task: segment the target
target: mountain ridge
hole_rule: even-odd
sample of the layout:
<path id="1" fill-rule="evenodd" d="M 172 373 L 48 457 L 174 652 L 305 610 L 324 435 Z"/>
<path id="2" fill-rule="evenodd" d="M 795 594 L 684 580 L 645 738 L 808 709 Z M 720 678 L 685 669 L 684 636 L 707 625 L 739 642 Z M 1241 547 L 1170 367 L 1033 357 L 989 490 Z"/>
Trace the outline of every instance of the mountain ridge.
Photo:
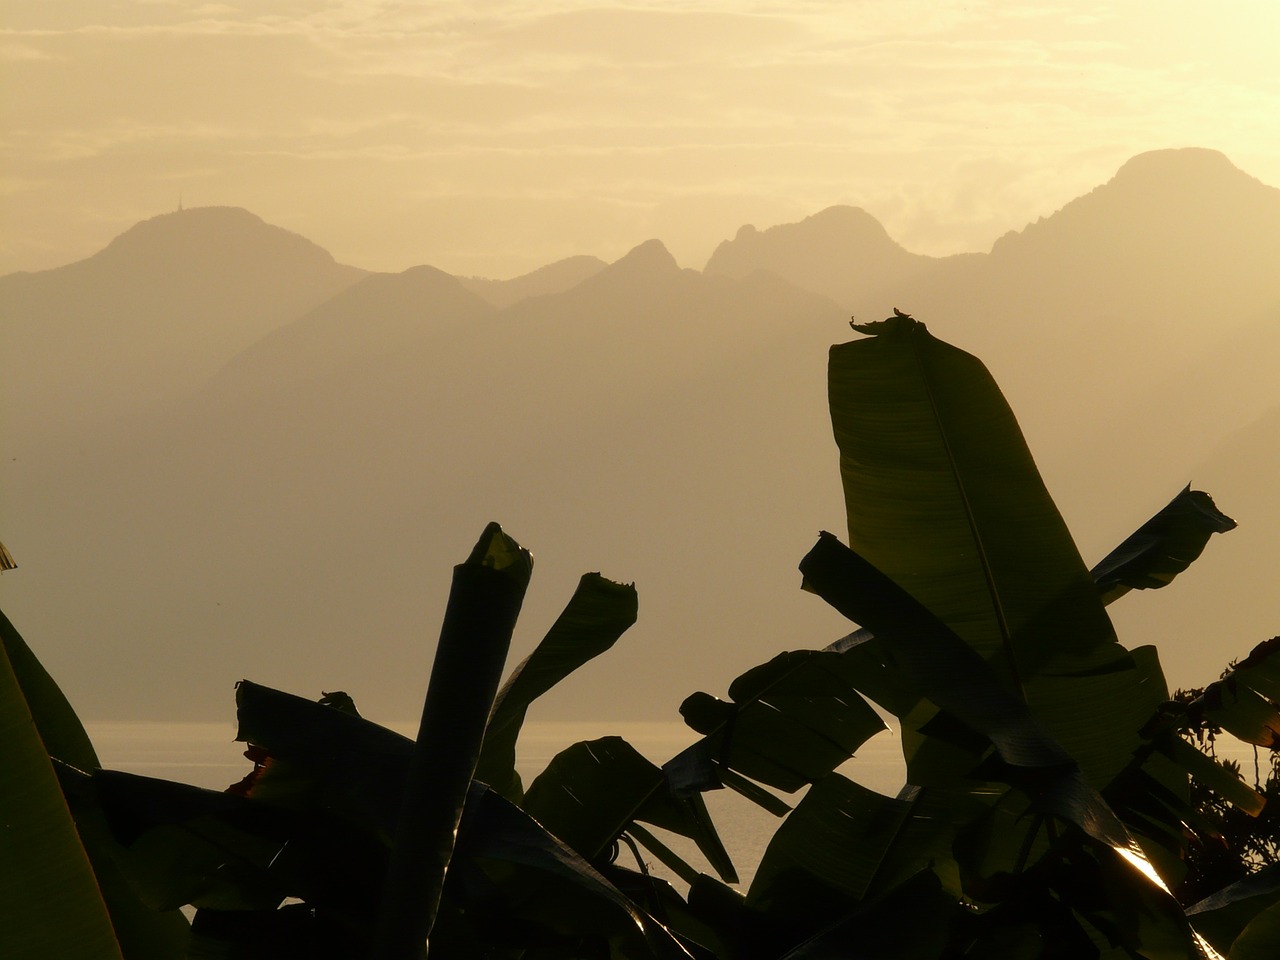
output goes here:
<path id="1" fill-rule="evenodd" d="M 1280 517 L 1247 515 L 1270 495 L 1249 465 L 1272 463 L 1268 421 L 1241 434 L 1260 410 L 1280 403 L 1267 360 L 1280 352 L 1280 277 L 1255 275 L 1271 241 L 1239 235 L 1270 209 L 1271 187 L 1249 185 L 1212 158 L 1151 157 L 1060 219 L 992 252 L 933 259 L 901 251 L 866 211 L 822 211 L 797 230 L 740 230 L 734 239 L 770 235 L 780 251 L 806 231 L 854 238 L 814 259 L 813 283 L 849 292 L 837 300 L 799 284 L 757 251 L 733 269 L 682 270 L 659 240 L 641 243 L 609 265 L 587 258 L 517 286 L 488 287 L 425 265 L 397 273 L 322 273 L 342 288 L 287 316 L 257 308 L 259 329 L 168 292 L 150 323 L 191 333 L 182 367 L 161 386 L 148 380 L 147 340 L 103 345 L 58 341 L 87 372 L 150 394 L 87 432 L 51 423 L 33 395 L 71 404 L 79 384 L 61 379 L 64 359 L 47 344 L 22 359 L 29 393 L 7 408 L 25 446 L 0 463 L 0 483 L 13 504 L 4 537 L 23 567 L 2 583 L 6 608 L 89 716 L 120 715 L 121 706 L 95 680 L 123 657 L 134 663 L 139 692 L 126 707 L 153 716 L 220 716 L 240 675 L 305 694 L 342 686 L 389 717 L 413 715 L 445 591 L 442 580 L 486 520 L 497 519 L 540 557 L 515 657 L 551 622 L 583 568 L 640 584 L 643 614 L 624 645 L 571 680 L 562 695 L 580 711 L 670 714 L 689 689 L 716 684 L 788 646 L 823 644 L 847 625 L 795 589 L 794 564 L 818 529 L 836 527 L 844 516 L 824 394 L 826 346 L 849 336 L 848 313 L 870 321 L 899 306 L 992 369 L 1088 562 L 1101 556 L 1197 474 L 1203 454 L 1236 433 L 1248 438 L 1220 454 L 1241 459 L 1221 508 L 1241 521 L 1243 555 L 1224 537 L 1173 589 L 1194 598 L 1199 577 L 1215 583 L 1213 601 L 1181 609 L 1181 622 L 1159 621 L 1171 681 L 1188 684 L 1220 670 L 1193 641 L 1211 631 L 1236 630 L 1242 650 L 1277 609 L 1263 595 L 1241 596 L 1280 534 Z M 1229 180 L 1236 200 L 1196 202 L 1214 228 L 1095 250 L 1150 165 L 1185 169 L 1154 193 Z M 78 337 L 106 329 L 145 331 L 124 313 L 130 281 L 120 276 L 78 302 Z M 202 340 L 239 323 L 239 345 L 219 339 L 219 364 Z M 1101 283 L 1109 260 L 1132 276 L 1132 289 Z M 1123 632 L 1128 645 L 1156 638 L 1140 618 Z M 909 272 L 871 269 L 873 246 Z M 1208 242 L 1239 252 L 1238 262 L 1200 250 Z M 1148 229 L 1169 234 L 1178 210 Z M 377 643 L 378 658 L 350 637 Z M 251 304 L 253 284 L 235 281 Z M 1143 226 L 1116 221 L 1116 234 Z"/>

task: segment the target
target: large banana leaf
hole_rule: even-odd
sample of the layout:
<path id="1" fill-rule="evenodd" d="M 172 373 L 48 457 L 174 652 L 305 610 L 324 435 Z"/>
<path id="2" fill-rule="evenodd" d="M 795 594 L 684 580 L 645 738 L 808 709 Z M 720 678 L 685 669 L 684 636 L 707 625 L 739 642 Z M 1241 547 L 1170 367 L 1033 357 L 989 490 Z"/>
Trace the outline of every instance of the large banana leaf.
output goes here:
<path id="1" fill-rule="evenodd" d="M 1111 865 L 1110 850 L 1129 866 L 1126 873 L 1116 866 L 1108 876 L 1127 876 L 1115 882 L 1135 887 L 1123 895 L 1145 906 L 1159 905 L 1156 935 L 1187 945 L 1188 932 L 1166 887 L 1161 883 L 1142 850 L 1070 756 L 1034 716 L 1029 707 L 1003 684 L 991 667 L 953 631 L 885 575 L 827 533 L 800 564 L 807 586 L 851 619 L 866 626 L 880 640 L 902 678 L 949 717 L 990 741 L 995 751 L 981 769 L 973 771 L 975 780 L 1003 781 L 1026 793 L 1038 813 L 1068 821 L 1109 851 L 1099 859 Z"/>
<path id="2" fill-rule="evenodd" d="M 634 585 L 615 583 L 596 573 L 583 574 L 569 603 L 532 654 L 514 669 L 497 696 L 494 709 L 488 723 L 475 777 L 516 803 L 522 796 L 522 784 L 515 768 L 516 742 L 529 705 L 580 666 L 609 649 L 637 618 L 637 595 Z"/>
<path id="3" fill-rule="evenodd" d="M 820 928 L 854 907 L 866 894 L 911 810 L 909 802 L 882 796 L 836 773 L 817 781 L 775 833 L 759 865 L 748 894 L 747 904 L 769 916 L 801 926 Z"/>
<path id="4" fill-rule="evenodd" d="M 122 875 L 111 853 L 111 844 L 99 824 L 82 820 L 76 815 L 77 833 L 91 864 L 101 898 L 109 913 L 113 930 L 125 960 L 164 960 L 181 956 L 187 939 L 189 923 L 177 910 L 158 912 L 145 906 Z M 14 677 L 29 710 L 35 733 L 49 757 L 83 770 L 92 770 L 99 766 L 97 755 L 84 728 L 67 699 L 5 615 L 0 612 L 0 639 Z"/>
<path id="5" fill-rule="evenodd" d="M 1218 510 L 1211 497 L 1202 491 L 1192 491 L 1189 484 L 1167 505 L 1094 566 L 1091 572 L 1104 602 L 1109 603 L 1133 589 L 1152 589 L 1164 587 L 1198 558 L 1212 535 L 1234 529 L 1237 523 Z"/>
<path id="6" fill-rule="evenodd" d="M 1280 636 L 1256 645 L 1248 656 L 1220 679 L 1208 685 L 1201 696 L 1187 706 L 1192 715 L 1202 715 L 1243 741 L 1275 750 L 1280 748 L 1280 673 Z"/>
<path id="7" fill-rule="evenodd" d="M 1100 598 L 1122 583 L 1166 582 L 1194 558 L 1211 532 L 1230 526 L 1204 493 L 1185 492 L 1100 563 L 1095 585 L 1041 480 L 1014 417 L 985 367 L 975 358 L 930 336 L 922 323 L 901 316 L 859 328 L 873 336 L 832 348 L 829 369 L 830 411 L 839 448 L 852 548 L 923 604 L 996 669 L 1005 686 L 1030 706 L 1032 715 L 1054 741 L 1064 745 L 1092 788 L 1104 787 L 1143 745 L 1138 730 L 1165 696 L 1163 676 L 1153 655 L 1128 653 L 1117 643 Z M 903 721 L 903 742 L 913 783 L 937 783 L 958 774 L 969 760 L 954 744 L 940 743 L 931 703 L 915 704 L 898 691 L 894 708 Z M 862 645 L 862 658 L 881 664 L 863 690 L 893 682 L 892 657 L 879 637 Z"/>
<path id="8" fill-rule="evenodd" d="M 532 570 L 532 555 L 490 522 L 465 562 L 456 566 L 403 795 L 371 956 L 376 960 L 416 960 L 425 955 L 427 940 L 433 927 L 466 798 L 479 757 L 485 729 Z"/>
<path id="9" fill-rule="evenodd" d="M 877 713 L 859 695 L 851 678 L 858 666 L 839 651 L 787 651 L 739 676 L 729 686 L 730 704 L 704 693 L 694 693 L 681 704 L 681 713 L 688 725 L 706 736 L 664 766 L 677 792 L 727 785 L 741 789 L 768 807 L 771 801 L 730 775 L 730 770 L 790 793 L 825 776 L 852 756 L 871 736 L 887 728 Z"/>
<path id="10" fill-rule="evenodd" d="M 70 771 L 79 788 L 87 783 L 120 847 L 118 854 L 133 884 L 156 904 L 192 903 L 200 907 L 193 928 L 192 955 L 244 960 L 275 956 L 366 956 L 389 853 L 376 834 L 318 808 L 284 808 L 225 793 L 111 771 L 99 771 L 90 779 Z M 446 929 L 437 929 L 441 956 L 458 955 L 459 942 L 476 936 L 476 955 L 484 955 L 496 945 L 534 945 L 559 938 L 570 944 L 594 937 L 627 957 L 682 957 L 683 951 L 651 916 L 631 902 L 580 857 L 528 816 L 479 783 L 471 784 L 446 886 Z M 279 904 L 287 897 L 303 899 L 304 912 Z"/>
<path id="11" fill-rule="evenodd" d="M 535 819 L 478 781 L 472 784 L 458 841 L 458 869 L 450 873 L 448 891 L 454 901 L 465 904 L 465 915 L 494 942 L 509 940 L 520 946 L 520 935 L 541 930 L 539 938 L 529 938 L 524 945 L 547 944 L 547 934 L 559 934 L 565 939 L 561 949 L 532 955 L 616 957 L 620 960 L 688 960 L 688 953 L 664 926 L 623 895 L 578 854 L 545 830 Z M 608 949 L 593 953 L 593 942 Z M 440 955 L 459 955 L 446 949 Z"/>
<path id="12" fill-rule="evenodd" d="M 952 955 L 951 928 L 962 915 L 960 905 L 941 888 L 936 876 L 928 870 L 923 870 L 885 895 L 860 905 L 858 909 L 834 922 L 785 954 L 781 960 L 825 960 L 836 957 L 846 960 L 930 960 Z M 1000 960 L 1016 960 L 1006 952 Z"/>
<path id="13" fill-rule="evenodd" d="M 3 621 L 6 642 L 0 652 L 0 825 L 0 955 L 15 957 L 56 957 L 71 960 L 105 960 L 123 957 L 109 914 L 28 703 L 7 651 L 17 636 L 7 619 Z"/>
<path id="14" fill-rule="evenodd" d="M 410 739 L 348 711 L 243 680 L 236 685 L 237 739 L 251 745 L 247 754 L 255 759 L 255 769 L 234 790 L 266 804 L 302 809 L 321 808 L 377 830 L 388 842 L 395 828 L 413 746 Z"/>
<path id="15" fill-rule="evenodd" d="M 1272 927 L 1272 948 L 1280 941 L 1280 932 L 1275 931 L 1276 918 L 1263 918 L 1262 913 L 1275 910 L 1280 903 L 1280 863 L 1272 863 L 1187 908 L 1187 914 L 1196 928 L 1221 952 L 1233 951 L 1230 956 L 1235 957 L 1233 942 L 1255 921 L 1261 921 L 1255 935 L 1260 935 L 1264 927 Z"/>
<path id="16" fill-rule="evenodd" d="M 558 754 L 531 784 L 523 806 L 528 813 L 589 860 L 597 859 L 625 832 L 629 832 L 680 875 L 690 878 L 697 873 L 645 830 L 637 828 L 637 820 L 692 838 L 725 882 L 737 882 L 736 871 L 713 826 L 699 792 L 677 797 L 660 769 L 619 736 L 575 744 Z"/>
<path id="17" fill-rule="evenodd" d="M 1082 655 L 1115 637 L 1084 563 L 1042 482 L 1013 415 L 985 366 L 976 358 L 931 336 L 923 324 L 902 315 L 880 323 L 857 326 L 869 338 L 831 347 L 829 367 L 829 396 L 833 428 L 839 451 L 851 547 L 928 608 L 985 659 L 993 659 L 1011 690 L 1048 660 L 1064 655 Z"/>

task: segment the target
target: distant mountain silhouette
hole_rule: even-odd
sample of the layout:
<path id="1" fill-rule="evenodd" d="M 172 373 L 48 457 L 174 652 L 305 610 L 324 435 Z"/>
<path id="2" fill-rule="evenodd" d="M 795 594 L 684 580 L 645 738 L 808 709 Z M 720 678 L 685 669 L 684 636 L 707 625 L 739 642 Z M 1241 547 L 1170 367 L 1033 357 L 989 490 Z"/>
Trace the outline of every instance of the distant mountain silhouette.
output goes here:
<path id="1" fill-rule="evenodd" d="M 369 363 L 382 356 L 396 363 L 427 348 L 449 329 L 495 314 L 495 308 L 475 293 L 470 292 L 459 279 L 432 267 L 420 265 L 397 274 L 371 273 L 321 305 L 276 330 L 236 357 L 216 380 L 219 384 L 249 378 L 248 368 L 254 366 L 271 371 L 267 375 L 271 383 L 313 382 L 347 367 L 357 358 Z"/>
<path id="2" fill-rule="evenodd" d="M 732 241 L 721 242 L 706 265 L 705 272 L 741 278 L 756 270 L 768 270 L 803 288 L 823 294 L 840 303 L 850 303 L 869 286 L 881 287 L 906 281 L 924 271 L 936 259 L 908 252 L 890 238 L 882 225 L 863 209 L 847 206 L 833 206 L 798 223 L 779 225 L 761 231 L 752 226 L 743 226 Z"/>
<path id="3" fill-rule="evenodd" d="M 610 682 L 578 691 L 575 701 L 599 713 L 619 704 L 633 715 L 653 708 L 644 684 L 663 691 L 672 710 L 688 682 L 650 654 L 708 630 L 711 618 L 741 636 L 739 650 L 688 649 L 710 677 L 721 659 L 740 670 L 769 654 L 801 617 L 823 635 L 835 617 L 793 588 L 794 559 L 839 501 L 824 409 L 825 346 L 844 323 L 835 304 L 765 274 L 739 281 L 681 270 L 660 243 L 650 241 L 571 289 L 493 310 L 451 278 L 429 268 L 368 277 L 240 354 L 190 399 L 147 427 L 152 439 L 93 451 L 93 481 L 72 472 L 58 485 L 14 486 L 24 500 L 44 502 L 42 529 L 21 525 L 24 568 L 31 591 L 18 605 L 36 626 L 60 615 L 35 599 L 70 589 L 86 606 L 132 612 L 98 617 L 101 657 L 129 645 L 159 712 L 182 712 L 222 702 L 241 673 L 302 690 L 321 685 L 380 691 L 402 711 L 420 694 L 431 626 L 447 594 L 447 572 L 487 519 L 496 518 L 537 551 L 540 584 L 525 606 L 533 631 L 548 624 L 585 568 L 641 583 L 647 615 L 615 662 L 636 681 L 632 694 Z M 119 571 L 148 569 L 143 578 L 106 576 L 93 558 L 106 553 Z M 74 554 L 26 548 L 28 540 L 77 541 Z M 170 644 L 178 628 L 188 673 L 177 679 Z M 780 475 L 776 464 L 810 461 L 814 450 L 828 463 Z M 169 603 L 192 613 L 181 625 L 165 625 Z M 771 611 L 758 610 L 747 598 L 770 597 Z M 216 616 L 198 615 L 217 596 Z"/>
<path id="4" fill-rule="evenodd" d="M 506 307 L 529 297 L 558 293 L 571 288 L 604 268 L 605 262 L 593 256 L 580 255 L 560 260 L 524 275 L 508 280 L 497 280 L 475 277 L 458 277 L 460 283 L 467 289 L 477 294 L 496 307 Z"/>
<path id="5" fill-rule="evenodd" d="M 1273 501 L 1280 395 L 1272 369 L 1280 342 L 1280 195 L 1210 151 L 1178 150 L 1136 156 L 1107 183 L 980 253 L 934 259 L 903 251 L 864 210 L 834 207 L 797 224 L 741 231 L 717 250 L 704 272 L 682 269 L 656 239 L 610 264 L 579 256 L 507 282 L 454 277 L 426 265 L 397 274 L 364 274 L 241 211 L 187 211 L 138 225 L 96 257 L 52 272 L 3 278 L 7 439 L 22 437 L 21 456 L 0 463 L 7 510 L 5 541 L 23 565 L 1 584 L 6 611 L 42 648 L 53 672 L 90 715 L 223 716 L 234 681 L 245 675 L 308 695 L 341 686 L 387 719 L 415 715 L 451 568 L 487 521 L 495 518 L 536 552 L 537 572 L 513 655 L 526 651 L 553 619 L 583 569 L 639 583 L 641 621 L 609 656 L 572 679 L 561 700 L 579 714 L 669 716 L 690 689 L 711 689 L 781 648 L 822 645 L 846 624 L 797 588 L 794 566 L 820 527 L 838 529 L 844 514 L 825 403 L 826 345 L 851 338 L 847 318 L 880 319 L 897 306 L 988 364 L 1013 405 L 1047 481 L 1091 564 L 1191 480 L 1241 524 L 1161 596 L 1133 593 L 1113 607 L 1127 645 L 1158 640 L 1173 683 L 1204 682 L 1280 613 L 1269 582 L 1280 532 Z M 124 657 L 137 664 L 136 691 L 102 690 L 96 677 Z M 91 434 L 66 425 L 105 412 Z"/>
<path id="6" fill-rule="evenodd" d="M 982 357 L 997 374 L 1030 437 L 1047 451 L 1040 458 L 1051 473 L 1075 474 L 1081 451 L 1114 443 L 1149 458 L 1149 466 L 1162 472 L 1183 469 L 1201 455 L 1204 438 L 1183 436 L 1186 409 L 1178 398 L 1189 393 L 1217 405 L 1243 388 L 1230 366 L 1206 362 L 1229 342 L 1254 351 L 1280 345 L 1280 269 L 1280 191 L 1245 174 L 1215 151 L 1189 149 L 1156 151 L 1133 158 L 1108 182 L 1047 217 L 997 241 L 991 252 L 960 271 L 926 273 L 912 282 L 867 289 L 862 300 L 908 305 L 917 316 L 934 319 L 931 328 Z M 1097 488 L 1072 482 L 1081 499 L 1078 509 L 1105 501 Z M 1251 330 L 1252 348 L 1245 347 L 1243 332 Z"/>
<path id="7" fill-rule="evenodd" d="M 0 276 L 0 301 L 5 305 L 0 324 L 0 373 L 5 408 L 29 411 L 18 423 L 44 431 L 60 423 L 92 423 L 178 395 L 263 335 L 357 281 L 366 271 L 338 264 L 317 245 L 234 207 L 188 209 L 156 217 L 132 227 L 95 256 L 57 269 Z"/>

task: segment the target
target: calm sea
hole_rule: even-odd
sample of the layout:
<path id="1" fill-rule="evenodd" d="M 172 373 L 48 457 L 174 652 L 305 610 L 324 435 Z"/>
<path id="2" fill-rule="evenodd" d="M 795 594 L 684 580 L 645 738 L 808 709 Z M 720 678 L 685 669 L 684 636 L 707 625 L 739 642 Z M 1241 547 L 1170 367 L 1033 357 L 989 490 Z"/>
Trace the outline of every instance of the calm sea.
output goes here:
<path id="1" fill-rule="evenodd" d="M 240 779 L 251 769 L 243 755 L 244 744 L 234 743 L 235 728 L 229 723 L 188 723 L 101 721 L 86 724 L 104 767 L 221 790 Z M 576 741 L 612 735 L 621 736 L 659 766 L 695 740 L 697 735 L 681 723 L 655 722 L 530 722 L 526 723 L 518 747 L 518 768 L 527 785 L 555 754 Z M 707 803 L 722 839 L 737 866 L 744 886 L 748 883 L 779 820 L 732 791 L 722 790 L 707 794 Z M 872 738 L 839 772 L 871 789 L 892 796 L 901 788 L 905 774 L 897 732 L 890 729 Z M 1252 782 L 1255 757 L 1251 748 L 1240 743 L 1229 748 L 1225 738 L 1219 744 L 1219 757 L 1239 760 L 1243 777 Z M 656 830 L 669 845 L 699 869 L 709 870 L 691 843 Z M 388 725 L 407 736 L 416 735 L 417 721 Z M 670 876 L 660 864 L 648 863 L 658 875 Z M 1258 758 L 1265 776 L 1267 758 Z M 800 795 L 786 799 L 794 805 Z"/>

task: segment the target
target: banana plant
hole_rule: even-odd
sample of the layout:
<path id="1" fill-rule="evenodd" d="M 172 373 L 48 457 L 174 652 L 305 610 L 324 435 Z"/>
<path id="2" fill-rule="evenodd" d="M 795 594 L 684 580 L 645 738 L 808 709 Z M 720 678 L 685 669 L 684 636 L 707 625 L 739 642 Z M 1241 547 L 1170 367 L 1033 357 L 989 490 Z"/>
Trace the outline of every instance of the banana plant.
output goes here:
<path id="1" fill-rule="evenodd" d="M 5 766 L 3 855 L 0 945 L 39 955 L 157 960 L 169 957 L 420 957 L 430 941 L 430 957 L 806 960 L 835 956 L 915 960 L 958 957 L 1246 958 L 1275 952 L 1278 882 L 1269 870 L 1185 910 L 1169 894 L 1188 835 L 1214 829 L 1187 800 L 1188 773 L 1247 811 L 1260 808 L 1257 792 L 1176 736 L 1188 710 L 1263 748 L 1280 741 L 1280 643 L 1265 643 L 1189 707 L 1171 705 L 1155 649 L 1122 647 L 1104 608 L 1132 589 L 1162 588 L 1189 566 L 1213 535 L 1235 526 L 1204 493 L 1186 489 L 1091 570 L 1085 566 L 1040 478 L 1012 413 L 983 365 L 900 313 L 832 350 L 828 386 L 846 504 L 848 544 L 825 532 L 800 564 L 804 584 L 859 626 L 823 649 L 787 651 L 732 681 L 726 700 L 695 692 L 680 712 L 702 739 L 661 766 L 614 737 L 569 746 L 526 788 L 514 769 L 519 732 L 531 703 L 572 671 L 610 648 L 636 618 L 635 588 L 588 573 L 546 637 L 499 689 L 498 681 L 532 567 L 528 551 L 491 524 L 456 574 L 418 738 L 411 740 L 365 720 L 342 692 L 313 701 L 244 681 L 236 689 L 239 734 L 253 770 L 225 793 L 103 770 L 69 707 L 6 620 L 0 675 L 0 718 Z M 745 894 L 701 796 L 723 786 L 736 790 L 783 818 Z M 882 796 L 835 771 L 885 726 L 873 704 L 899 721 L 908 778 L 897 797 Z M 688 885 L 688 892 L 616 862 L 621 848 L 645 849 Z M 651 827 L 692 838 L 715 878 L 671 851 Z M 175 907 L 196 907 L 190 931 Z"/>
<path id="2" fill-rule="evenodd" d="M 826 683 L 843 682 L 898 717 L 909 781 L 897 798 L 881 797 L 834 773 L 818 779 L 774 835 L 744 902 L 802 956 L 817 929 L 855 931 L 866 904 L 883 901 L 928 869 L 958 908 L 947 921 L 951 939 L 925 955 L 1040 956 L 1053 943 L 1074 943 L 1070 955 L 1211 957 L 1214 952 L 1167 890 L 1178 870 L 1175 836 L 1186 832 L 1186 772 L 1226 785 L 1227 770 L 1187 758 L 1158 731 L 1168 695 L 1154 649 L 1121 647 L 1103 608 L 1129 589 L 1161 587 L 1188 566 L 1212 535 L 1235 526 L 1203 493 L 1186 490 L 1091 571 L 1084 564 L 1036 470 L 1016 421 L 988 372 L 977 359 L 936 339 L 909 315 L 858 327 L 868 337 L 831 349 L 829 397 L 846 501 L 849 544 L 825 533 L 801 565 L 805 585 L 863 627 L 827 648 Z M 1227 708 L 1242 730 L 1268 745 L 1274 705 L 1241 678 Z M 695 726 L 719 712 L 723 730 L 744 707 L 731 689 L 732 704 L 685 701 Z M 711 777 L 734 765 L 721 745 L 701 769 Z M 1256 798 L 1233 778 L 1234 798 L 1247 807 Z M 748 757 L 752 744 L 734 730 L 736 753 Z M 1270 671 L 1255 667 L 1252 683 L 1266 687 Z"/>
<path id="3" fill-rule="evenodd" d="M 455 956 L 531 957 L 587 954 L 623 958 L 684 958 L 701 949 L 675 934 L 617 886 L 608 863 L 591 861 L 513 801 L 527 802 L 514 771 L 515 741 L 529 704 L 579 665 L 609 648 L 635 619 L 635 589 L 588 573 L 546 638 L 498 691 L 498 682 L 533 564 L 528 551 L 491 523 L 466 561 L 457 567 L 418 736 L 412 740 L 362 718 L 350 697 L 337 691 L 314 701 L 243 680 L 236 686 L 238 736 L 254 766 L 242 781 L 223 792 L 99 769 L 94 762 L 55 764 L 76 823 L 101 823 L 113 862 L 143 906 L 155 911 L 195 906 L 187 955 L 242 960 L 278 956 L 412 958 Z M 610 840 L 634 817 L 648 816 L 722 850 L 707 819 L 683 826 L 695 806 L 649 798 L 647 811 L 631 810 L 615 828 L 611 813 L 592 821 L 610 824 Z M 550 820 L 570 822 L 553 793 L 545 791 L 537 809 Z"/>

